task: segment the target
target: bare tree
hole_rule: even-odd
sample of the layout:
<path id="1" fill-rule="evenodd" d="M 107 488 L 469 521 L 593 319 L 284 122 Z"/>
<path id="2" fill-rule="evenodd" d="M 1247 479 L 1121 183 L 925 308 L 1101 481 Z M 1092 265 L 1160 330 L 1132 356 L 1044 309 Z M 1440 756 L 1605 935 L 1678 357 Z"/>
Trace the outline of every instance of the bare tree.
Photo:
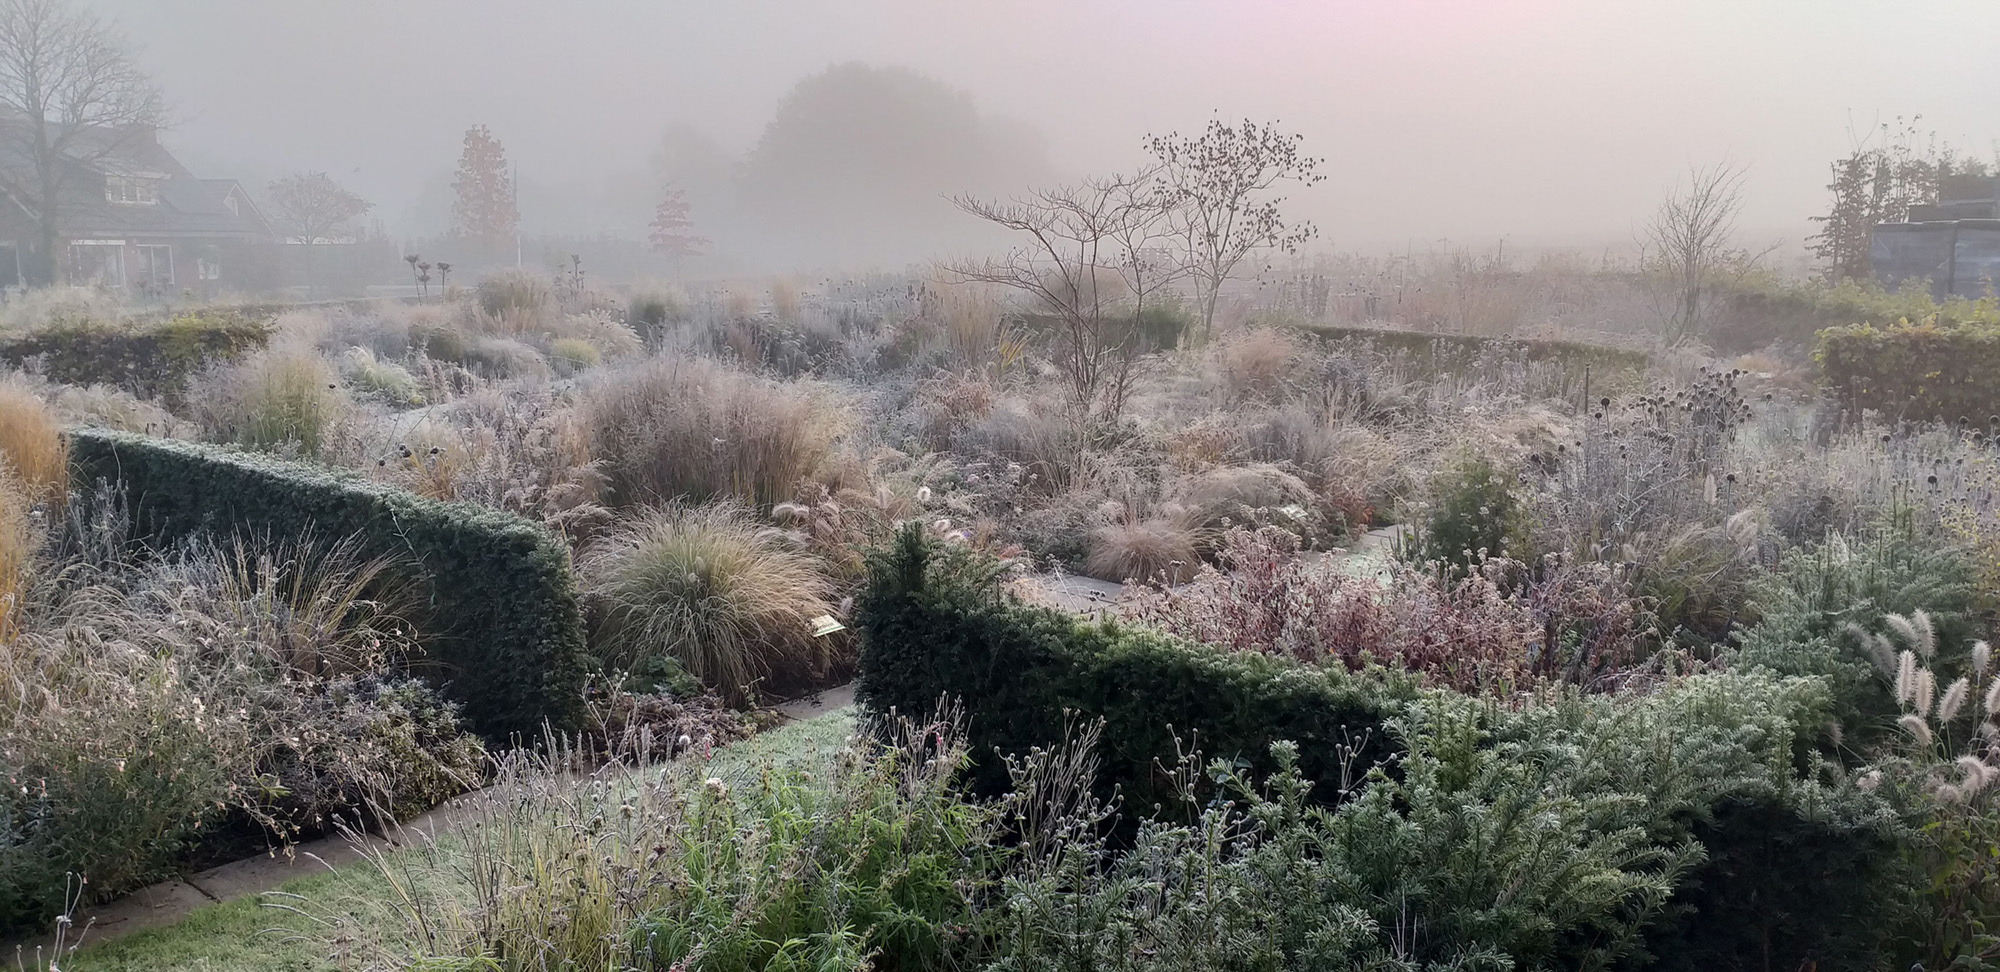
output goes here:
<path id="1" fill-rule="evenodd" d="M 1742 171 L 1726 163 L 1704 168 L 1690 168 L 1687 182 L 1672 189 L 1646 225 L 1640 266 L 1657 285 L 1661 297 L 1662 341 L 1670 348 L 1706 332 L 1724 283 L 1750 269 L 1756 258 L 1732 245 L 1736 221 L 1741 205 Z"/>
<path id="2" fill-rule="evenodd" d="M 1250 254 L 1271 249 L 1290 253 L 1317 234 L 1311 222 L 1287 223 L 1280 210 L 1285 197 L 1269 194 L 1286 181 L 1308 188 L 1325 179 L 1317 170 L 1320 160 L 1302 153 L 1303 135 L 1281 132 L 1275 122 L 1260 125 L 1247 119 L 1235 127 L 1213 118 L 1202 135 L 1190 137 L 1175 132 L 1147 138 L 1145 147 L 1161 167 L 1161 189 L 1171 206 L 1188 269 L 1195 282 L 1205 336 L 1211 334 L 1220 289 Z"/>
<path id="3" fill-rule="evenodd" d="M 1115 418 L 1123 404 L 1133 360 L 1143 349 L 1137 326 L 1139 304 L 1163 284 L 1146 246 L 1158 236 L 1165 210 L 1157 193 L 1149 191 L 1150 176 L 1111 176 L 1040 190 L 1004 202 L 958 197 L 953 202 L 966 213 L 1024 236 L 1029 241 L 1000 258 L 950 268 L 961 278 L 1010 288 L 1027 296 L 1032 306 L 1055 320 L 1057 361 L 1063 371 L 1071 401 L 1083 419 L 1095 413 Z"/>
<path id="4" fill-rule="evenodd" d="M 0 0 L 0 185 L 27 209 L 39 232 L 40 249 L 31 265 L 38 280 L 51 283 L 59 277 L 58 249 L 73 182 L 77 175 L 151 137 L 165 116 L 160 90 L 137 66 L 119 34 L 90 13 L 72 8 L 60 0 Z"/>
<path id="5" fill-rule="evenodd" d="M 374 205 L 340 186 L 323 172 L 305 172 L 292 175 L 272 183 L 268 190 L 275 215 L 291 235 L 298 237 L 305 248 L 305 265 L 309 294 L 314 288 L 312 249 L 323 239 L 330 238 L 349 226 L 350 221 L 371 210 Z"/>

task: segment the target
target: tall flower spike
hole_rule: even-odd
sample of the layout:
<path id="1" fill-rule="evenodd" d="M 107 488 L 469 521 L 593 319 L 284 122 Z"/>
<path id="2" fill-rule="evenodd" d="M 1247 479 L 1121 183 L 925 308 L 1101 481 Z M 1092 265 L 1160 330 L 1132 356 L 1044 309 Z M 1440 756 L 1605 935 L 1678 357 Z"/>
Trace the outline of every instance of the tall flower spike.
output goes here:
<path id="1" fill-rule="evenodd" d="M 1936 683 L 1934 674 L 1927 668 L 1919 668 L 1914 683 L 1913 708 L 1920 718 L 1928 718 L 1936 695 Z"/>
<path id="2" fill-rule="evenodd" d="M 1990 668 L 1992 652 L 1990 644 L 1984 640 L 1974 642 L 1970 653 L 1972 666 L 1975 677 L 1983 677 Z"/>
<path id="3" fill-rule="evenodd" d="M 1917 661 L 1914 652 L 1906 649 L 1899 654 L 1895 685 L 1895 699 L 1900 704 L 1909 704 L 1914 697 L 1916 681 Z"/>
<path id="4" fill-rule="evenodd" d="M 1970 694 L 1971 686 L 1968 677 L 1960 677 L 1948 686 L 1940 701 L 1938 711 L 1938 722 L 1947 724 L 1954 720 Z"/>
<path id="5" fill-rule="evenodd" d="M 1917 649 L 1920 655 L 1927 660 L 1935 657 L 1936 637 L 1934 626 L 1930 617 L 1924 609 L 1918 609 L 1912 613 L 1911 621 L 1921 641 Z"/>
<path id="6" fill-rule="evenodd" d="M 2000 678 L 1995 678 L 1990 683 L 1984 698 L 1984 709 L 1989 718 L 2000 715 Z"/>

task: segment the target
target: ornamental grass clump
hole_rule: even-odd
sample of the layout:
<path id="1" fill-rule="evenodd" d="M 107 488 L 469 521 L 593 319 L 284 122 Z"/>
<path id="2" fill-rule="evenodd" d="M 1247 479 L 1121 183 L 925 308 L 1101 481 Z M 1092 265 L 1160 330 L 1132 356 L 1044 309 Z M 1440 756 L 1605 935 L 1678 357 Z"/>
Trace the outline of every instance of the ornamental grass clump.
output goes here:
<path id="1" fill-rule="evenodd" d="M 583 400 L 613 499 L 626 504 L 732 497 L 764 508 L 793 498 L 800 482 L 816 473 L 845 424 L 844 409 L 816 384 L 768 380 L 708 359 L 673 356 L 658 358 L 590 387 Z"/>
<path id="2" fill-rule="evenodd" d="M 834 587 L 819 561 L 778 530 L 755 524 L 740 505 L 722 504 L 709 506 L 671 506 L 647 511 L 606 536 L 584 554 L 580 566 L 597 611 L 596 652 L 609 664 L 630 669 L 655 656 L 669 656 L 732 703 L 749 702 L 760 688 L 802 687 L 825 675 L 836 661 L 833 642 L 815 635 L 815 619 L 834 615 Z"/>
<path id="3" fill-rule="evenodd" d="M 350 405 L 342 389 L 338 372 L 321 356 L 306 350 L 274 349 L 257 353 L 233 365 L 222 366 L 198 377 L 190 395 L 206 437 L 212 441 L 234 443 L 262 450 L 288 449 L 308 456 L 317 455 Z"/>
<path id="4" fill-rule="evenodd" d="M 67 449 L 61 437 L 61 422 L 40 396 L 16 384 L 0 384 L 0 454 L 30 503 L 60 503 L 67 488 Z"/>

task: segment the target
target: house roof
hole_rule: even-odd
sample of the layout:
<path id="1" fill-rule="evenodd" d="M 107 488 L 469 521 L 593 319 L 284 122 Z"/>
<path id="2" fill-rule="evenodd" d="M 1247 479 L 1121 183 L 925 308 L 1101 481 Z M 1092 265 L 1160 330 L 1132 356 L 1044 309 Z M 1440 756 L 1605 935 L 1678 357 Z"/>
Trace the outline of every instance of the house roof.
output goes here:
<path id="1" fill-rule="evenodd" d="M 257 239 L 271 236 L 269 223 L 235 180 L 197 178 L 158 142 L 151 129 L 99 130 L 80 131 L 67 153 L 78 169 L 64 182 L 61 224 L 64 235 L 73 239 L 139 237 L 185 237 L 215 239 Z M 155 180 L 156 204 L 118 204 L 106 199 L 103 180 L 114 175 Z M 228 201 L 233 192 L 238 204 L 232 209 Z M 0 168 L 8 163 L 0 157 Z"/>

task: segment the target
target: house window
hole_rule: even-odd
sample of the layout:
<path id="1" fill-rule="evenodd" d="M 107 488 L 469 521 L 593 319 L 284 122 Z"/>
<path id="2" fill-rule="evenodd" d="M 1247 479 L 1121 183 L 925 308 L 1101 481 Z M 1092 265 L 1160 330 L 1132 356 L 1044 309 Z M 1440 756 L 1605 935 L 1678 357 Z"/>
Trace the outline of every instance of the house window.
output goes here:
<path id="1" fill-rule="evenodd" d="M 68 277 L 71 283 L 90 284 L 112 287 L 122 287 L 126 284 L 123 240 L 77 240 L 70 243 L 69 250 L 70 265 Z"/>
<path id="2" fill-rule="evenodd" d="M 173 260 L 171 245 L 137 245 L 133 247 L 135 258 L 133 268 L 132 283 L 143 291 L 155 293 L 163 292 L 174 285 Z"/>
<path id="3" fill-rule="evenodd" d="M 132 205 L 153 205 L 157 203 L 157 184 L 158 180 L 126 176 L 107 176 L 106 181 L 106 198 L 110 203 Z"/>
<path id="4" fill-rule="evenodd" d="M 204 257 L 197 259 L 197 276 L 199 280 L 208 281 L 220 280 L 220 270 L 219 261 Z"/>

